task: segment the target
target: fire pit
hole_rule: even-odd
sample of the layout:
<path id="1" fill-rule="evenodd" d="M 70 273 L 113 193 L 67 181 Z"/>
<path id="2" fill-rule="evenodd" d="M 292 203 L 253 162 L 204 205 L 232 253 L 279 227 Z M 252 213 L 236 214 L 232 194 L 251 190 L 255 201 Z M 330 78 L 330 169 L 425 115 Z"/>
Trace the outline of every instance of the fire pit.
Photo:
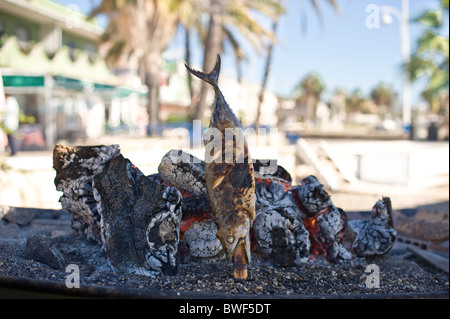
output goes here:
<path id="1" fill-rule="evenodd" d="M 179 150 L 172 150 L 163 157 L 157 174 L 146 176 L 135 166 L 121 155 L 117 146 L 69 147 L 57 145 L 54 151 L 54 166 L 57 173 L 55 184 L 58 190 L 62 191 L 61 203 L 72 215 L 74 228 L 91 240 L 103 247 L 113 267 L 119 271 L 152 276 L 156 273 L 175 274 L 179 264 L 194 261 L 210 262 L 223 259 L 225 255 L 222 242 L 216 237 L 217 227 L 212 218 L 211 208 L 206 193 L 204 163 L 200 159 Z M 330 262 L 338 263 L 350 261 L 355 257 L 371 257 L 385 254 L 391 249 L 397 235 L 392 222 L 392 210 L 390 198 L 383 198 L 374 205 L 372 215 L 368 220 L 347 222 L 345 211 L 334 206 L 329 195 L 314 176 L 305 177 L 299 185 L 291 185 L 290 174 L 277 165 L 273 165 L 273 171 L 268 173 L 256 173 L 256 212 L 251 231 L 251 246 L 254 253 L 260 253 L 274 265 L 280 267 L 292 267 L 306 262 L 314 255 L 325 255 Z M 260 161 L 256 160 L 256 168 L 260 167 Z"/>
<path id="2" fill-rule="evenodd" d="M 208 263 L 196 261 L 179 265 L 176 274 L 172 275 L 157 273 L 152 277 L 113 270 L 103 249 L 94 242 L 88 240 L 71 226 L 73 217 L 65 210 L 26 209 L 9 207 L 4 209 L 7 213 L 18 210 L 21 214 L 29 217 L 30 223 L 21 226 L 1 219 L 0 246 L 0 296 L 5 297 L 23 296 L 32 297 L 90 297 L 113 298 L 250 298 L 385 298 L 448 298 L 448 275 L 433 268 L 403 249 L 398 249 L 394 246 L 388 254 L 378 257 L 353 259 L 352 263 L 331 263 L 322 256 L 315 256 L 315 261 L 311 260 L 298 266 L 288 267 L 277 267 L 263 255 L 254 255 L 247 280 L 237 280 L 233 278 L 233 270 L 227 267 L 224 259 Z M 61 267 L 52 268 L 49 261 L 52 257 L 28 256 L 26 247 L 32 237 L 42 244 L 41 250 L 51 250 L 61 258 Z M 376 265 L 379 269 L 379 287 L 373 286 L 371 278 L 377 273 L 371 265 Z M 71 286 L 77 277 L 73 275 L 77 266 L 80 288 Z"/>
<path id="3" fill-rule="evenodd" d="M 0 286 L 4 289 L 23 289 L 78 296 L 177 298 L 223 298 L 230 297 L 253 298 L 321 298 L 448 297 L 448 274 L 426 264 L 404 249 L 395 249 L 396 232 L 392 220 L 392 206 L 388 198 L 381 198 L 363 219 L 349 219 L 345 211 L 334 206 L 330 197 L 315 176 L 306 177 L 299 185 L 292 185 L 289 173 L 280 166 L 255 160 L 256 216 L 251 232 L 252 263 L 248 267 L 248 280 L 233 279 L 233 269 L 228 267 L 221 245 L 215 236 L 216 230 L 208 200 L 204 195 L 204 174 L 202 161 L 185 152 L 172 150 L 162 158 L 158 173 L 147 176 L 121 155 L 119 147 L 115 145 L 72 147 L 57 145 L 54 150 L 55 186 L 64 193 L 60 200 L 65 210 L 53 211 L 34 209 L 4 208 L 0 228 Z"/>

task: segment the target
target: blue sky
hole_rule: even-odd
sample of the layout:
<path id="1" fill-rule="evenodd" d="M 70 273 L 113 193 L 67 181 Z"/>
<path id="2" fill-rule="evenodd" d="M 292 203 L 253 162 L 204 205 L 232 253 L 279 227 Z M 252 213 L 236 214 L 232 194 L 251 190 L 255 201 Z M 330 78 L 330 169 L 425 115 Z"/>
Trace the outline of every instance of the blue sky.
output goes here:
<path id="1" fill-rule="evenodd" d="M 330 94 L 337 88 L 343 88 L 349 92 L 359 88 L 367 96 L 376 85 L 383 82 L 392 85 L 400 95 L 402 83 L 400 34 L 398 20 L 394 18 L 392 25 L 380 25 L 380 28 L 367 29 L 365 21 L 368 15 L 365 8 L 370 4 L 400 8 L 402 0 L 336 0 L 341 12 L 337 14 L 325 0 L 319 1 L 321 5 L 322 19 L 319 18 L 308 0 L 281 0 L 288 11 L 281 17 L 277 35 L 280 43 L 275 47 L 272 67 L 268 85 L 270 90 L 279 95 L 288 96 L 298 82 L 310 72 L 315 71 L 322 77 L 326 90 L 326 95 Z M 258 83 L 262 81 L 264 56 L 258 57 L 249 47 L 245 46 L 250 61 L 243 66 L 243 76 L 249 81 Z M 415 19 L 428 9 L 438 9 L 440 0 L 410 0 L 410 16 Z M 183 58 L 184 36 L 183 31 L 179 31 L 170 46 L 171 55 Z M 57 0 L 61 5 L 77 4 L 81 12 L 88 13 L 94 4 L 100 0 Z M 416 47 L 416 41 L 425 29 L 417 23 L 410 23 L 411 51 Z M 235 62 L 230 50 L 226 50 L 223 55 L 223 71 L 233 74 Z M 194 39 L 193 52 L 193 65 L 202 66 L 202 50 L 199 42 Z M 412 100 L 414 104 L 421 102 L 419 95 L 424 83 L 419 83 L 412 86 Z M 105 19 L 98 21 L 104 25 Z"/>

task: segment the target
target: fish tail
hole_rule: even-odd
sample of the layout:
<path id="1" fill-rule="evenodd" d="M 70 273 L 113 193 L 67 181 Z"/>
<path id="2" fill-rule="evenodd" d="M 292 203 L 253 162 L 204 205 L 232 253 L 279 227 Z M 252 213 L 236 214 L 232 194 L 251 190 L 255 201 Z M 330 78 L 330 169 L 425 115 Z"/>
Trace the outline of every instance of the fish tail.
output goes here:
<path id="1" fill-rule="evenodd" d="M 217 60 L 215 65 L 213 69 L 210 73 L 205 73 L 195 70 L 191 68 L 187 65 L 185 63 L 185 66 L 190 73 L 191 73 L 200 79 L 207 82 L 217 89 L 218 85 L 218 79 L 220 71 L 221 61 L 220 55 L 218 53 L 217 55 Z"/>

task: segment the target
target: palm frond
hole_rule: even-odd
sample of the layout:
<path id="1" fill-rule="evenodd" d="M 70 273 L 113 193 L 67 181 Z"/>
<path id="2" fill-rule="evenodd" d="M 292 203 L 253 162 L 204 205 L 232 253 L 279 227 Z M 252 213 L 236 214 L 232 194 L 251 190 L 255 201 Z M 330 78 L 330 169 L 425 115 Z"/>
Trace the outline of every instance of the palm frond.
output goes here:
<path id="1" fill-rule="evenodd" d="M 237 0 L 240 2 L 246 7 L 261 13 L 266 16 L 272 19 L 276 19 L 281 14 L 285 13 L 285 8 L 281 5 L 280 1 L 274 0 Z"/>

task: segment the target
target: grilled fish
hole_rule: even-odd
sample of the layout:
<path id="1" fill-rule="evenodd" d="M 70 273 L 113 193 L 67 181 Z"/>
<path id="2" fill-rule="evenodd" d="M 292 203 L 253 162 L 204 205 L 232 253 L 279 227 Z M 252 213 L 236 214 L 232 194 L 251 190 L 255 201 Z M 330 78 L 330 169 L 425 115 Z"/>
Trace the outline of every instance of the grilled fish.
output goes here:
<path id="1" fill-rule="evenodd" d="M 209 127 L 204 137 L 205 149 L 205 176 L 207 193 L 212 210 L 213 220 L 217 227 L 217 237 L 220 241 L 226 254 L 228 266 L 233 263 L 234 277 L 246 279 L 248 275 L 247 266 L 251 262 L 250 247 L 250 231 L 255 215 L 255 191 L 254 170 L 241 125 L 227 103 L 218 86 L 218 80 L 221 63 L 219 54 L 214 68 L 209 74 L 194 70 L 185 65 L 190 73 L 212 85 L 215 91 L 215 103 Z"/>

